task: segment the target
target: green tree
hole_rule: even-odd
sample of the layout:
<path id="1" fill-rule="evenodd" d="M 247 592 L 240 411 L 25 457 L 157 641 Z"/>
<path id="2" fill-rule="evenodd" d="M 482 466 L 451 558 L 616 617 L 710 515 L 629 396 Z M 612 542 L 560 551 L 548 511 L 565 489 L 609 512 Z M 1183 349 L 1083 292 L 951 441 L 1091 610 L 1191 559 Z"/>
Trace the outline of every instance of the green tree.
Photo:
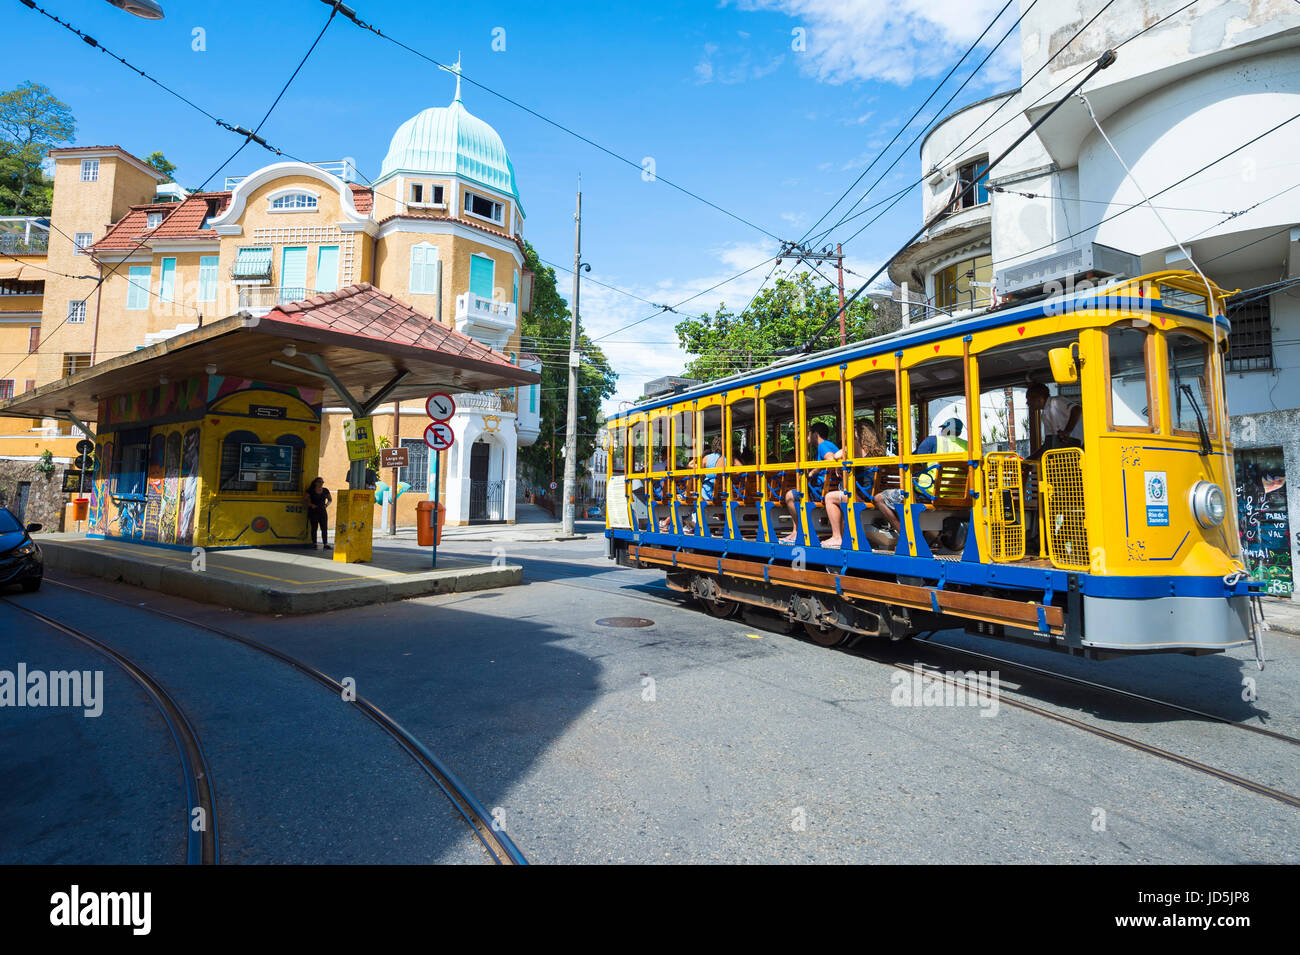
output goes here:
<path id="1" fill-rule="evenodd" d="M 174 182 L 173 175 L 177 167 L 174 163 L 170 162 L 161 151 L 154 151 L 146 157 L 145 162 L 159 171 L 159 172 L 168 177 L 168 182 Z"/>
<path id="2" fill-rule="evenodd" d="M 791 276 L 785 275 L 763 288 L 746 309 L 738 315 L 721 304 L 714 314 L 684 320 L 675 326 L 681 348 L 691 356 L 683 376 L 706 381 L 762 367 L 777 359 L 779 349 L 805 344 L 825 323 L 830 323 L 813 343 L 813 351 L 839 345 L 839 320 L 832 320 L 840 308 L 836 289 L 815 281 L 807 271 Z M 890 331 L 898 322 L 877 315 L 873 302 L 864 295 L 850 305 L 846 313 L 847 341 L 852 342 Z"/>
<path id="3" fill-rule="evenodd" d="M 57 99 L 45 85 L 26 82 L 11 90 L 0 92 L 0 215 L 48 215 L 52 199 L 52 184 L 46 181 L 41 165 L 49 149 L 59 143 L 70 141 L 75 133 L 75 121 L 68 106 Z"/>
<path id="4" fill-rule="evenodd" d="M 518 459 L 536 481 L 549 481 L 553 459 L 555 463 L 557 481 L 562 478 L 564 459 L 559 450 L 564 447 L 568 391 L 568 367 L 563 355 L 567 355 L 572 311 L 558 293 L 555 271 L 541 262 L 531 244 L 525 242 L 525 268 L 535 273 L 531 309 L 522 315 L 523 350 L 535 350 L 543 362 L 539 400 L 540 435 L 533 445 L 519 450 Z M 615 393 L 617 376 L 602 351 L 582 330 L 580 321 L 577 414 L 579 418 L 577 446 L 578 462 L 587 461 L 595 448 L 602 401 Z"/>

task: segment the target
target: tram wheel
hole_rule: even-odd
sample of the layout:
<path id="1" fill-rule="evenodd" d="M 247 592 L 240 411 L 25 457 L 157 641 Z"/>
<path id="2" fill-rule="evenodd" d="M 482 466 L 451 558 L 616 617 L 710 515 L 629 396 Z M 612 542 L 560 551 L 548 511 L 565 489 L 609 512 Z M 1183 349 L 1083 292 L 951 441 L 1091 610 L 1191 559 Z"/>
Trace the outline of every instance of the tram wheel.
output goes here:
<path id="1" fill-rule="evenodd" d="M 717 600 L 703 600 L 701 601 L 710 614 L 720 619 L 725 619 L 733 616 L 739 607 L 739 602 L 732 600 L 721 599 Z"/>
<path id="2" fill-rule="evenodd" d="M 814 643 L 821 647 L 830 648 L 836 647 L 845 641 L 848 636 L 848 632 L 838 627 L 827 626 L 808 621 L 803 624 L 807 637 Z"/>

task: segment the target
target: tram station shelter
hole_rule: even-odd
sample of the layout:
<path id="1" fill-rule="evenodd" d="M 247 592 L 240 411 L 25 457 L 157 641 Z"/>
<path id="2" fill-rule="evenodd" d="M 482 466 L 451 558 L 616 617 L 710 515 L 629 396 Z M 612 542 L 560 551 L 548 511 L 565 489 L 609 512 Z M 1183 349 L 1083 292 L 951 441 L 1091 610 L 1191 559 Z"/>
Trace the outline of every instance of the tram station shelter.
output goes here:
<path id="1" fill-rule="evenodd" d="M 317 473 L 322 443 L 322 407 L 346 405 L 357 419 L 367 417 L 382 402 L 424 398 L 435 391 L 462 393 L 535 384 L 540 376 L 513 364 L 502 354 L 364 283 L 277 307 L 260 316 L 241 311 L 0 402 L 0 416 L 61 419 L 72 423 L 96 442 L 88 519 L 89 536 L 176 546 L 251 547 L 304 545 L 310 541 L 303 492 Z M 349 479 L 352 489 L 364 495 L 364 462 L 354 462 Z M 363 508 L 367 540 L 373 506 Z"/>

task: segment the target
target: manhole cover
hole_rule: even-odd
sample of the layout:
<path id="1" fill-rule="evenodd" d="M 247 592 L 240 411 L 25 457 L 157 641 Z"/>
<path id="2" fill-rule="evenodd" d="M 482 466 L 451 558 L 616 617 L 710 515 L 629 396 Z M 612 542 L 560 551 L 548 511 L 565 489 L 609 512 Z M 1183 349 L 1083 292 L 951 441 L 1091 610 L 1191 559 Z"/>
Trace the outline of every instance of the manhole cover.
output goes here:
<path id="1" fill-rule="evenodd" d="M 630 617 L 609 617 L 597 619 L 596 624 L 600 626 L 615 628 L 640 628 L 649 627 L 654 625 L 654 621 L 646 618 Z"/>

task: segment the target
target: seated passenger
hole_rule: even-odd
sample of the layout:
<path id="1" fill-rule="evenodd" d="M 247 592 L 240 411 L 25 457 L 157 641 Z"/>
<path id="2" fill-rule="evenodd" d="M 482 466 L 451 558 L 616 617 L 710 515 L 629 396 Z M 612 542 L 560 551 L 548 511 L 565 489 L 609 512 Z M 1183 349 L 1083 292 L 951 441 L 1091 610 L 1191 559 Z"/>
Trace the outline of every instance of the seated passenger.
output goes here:
<path id="1" fill-rule="evenodd" d="M 949 418 L 942 424 L 938 435 L 931 435 L 922 440 L 914 452 L 918 455 L 937 453 L 949 453 L 968 448 L 965 439 L 960 437 L 964 425 L 958 418 Z M 890 524 L 896 533 L 901 533 L 901 523 L 897 513 L 903 501 L 902 488 L 889 488 L 875 495 L 873 500 L 877 508 Z"/>
<path id="2" fill-rule="evenodd" d="M 725 461 L 721 452 L 721 437 L 714 437 L 710 443 L 709 448 L 699 464 L 699 468 L 712 468 L 721 466 Z M 716 474 L 709 473 L 701 476 L 700 493 L 700 500 L 706 505 L 712 504 Z M 683 523 L 682 533 L 693 534 L 695 530 L 694 513 L 692 509 Z M 664 518 L 660 522 L 660 532 L 668 532 L 670 518 Z M 698 467 L 694 458 L 686 462 L 685 469 L 692 470 Z"/>
<path id="3" fill-rule="evenodd" d="M 828 518 L 832 531 L 832 536 L 819 545 L 828 548 L 837 548 L 842 546 L 842 533 L 847 516 L 848 493 L 841 488 L 827 492 L 824 499 Z M 855 433 L 854 458 L 869 458 L 883 456 L 885 452 L 877 430 L 872 423 L 865 421 L 859 423 Z M 842 448 L 835 453 L 835 458 L 842 461 L 845 456 Z"/>
<path id="4" fill-rule="evenodd" d="M 833 461 L 839 449 L 829 440 L 829 428 L 822 422 L 814 422 L 809 428 L 807 439 L 809 447 L 813 449 L 812 459 L 818 461 Z M 826 468 L 817 468 L 809 471 L 807 478 L 810 496 L 820 494 L 825 478 Z M 796 490 L 792 489 L 785 494 L 784 502 L 787 509 L 794 520 L 794 526 L 797 530 L 799 525 L 798 510 L 795 499 Z M 793 544 L 795 540 L 795 530 L 789 535 L 779 540 L 783 544 Z"/>

